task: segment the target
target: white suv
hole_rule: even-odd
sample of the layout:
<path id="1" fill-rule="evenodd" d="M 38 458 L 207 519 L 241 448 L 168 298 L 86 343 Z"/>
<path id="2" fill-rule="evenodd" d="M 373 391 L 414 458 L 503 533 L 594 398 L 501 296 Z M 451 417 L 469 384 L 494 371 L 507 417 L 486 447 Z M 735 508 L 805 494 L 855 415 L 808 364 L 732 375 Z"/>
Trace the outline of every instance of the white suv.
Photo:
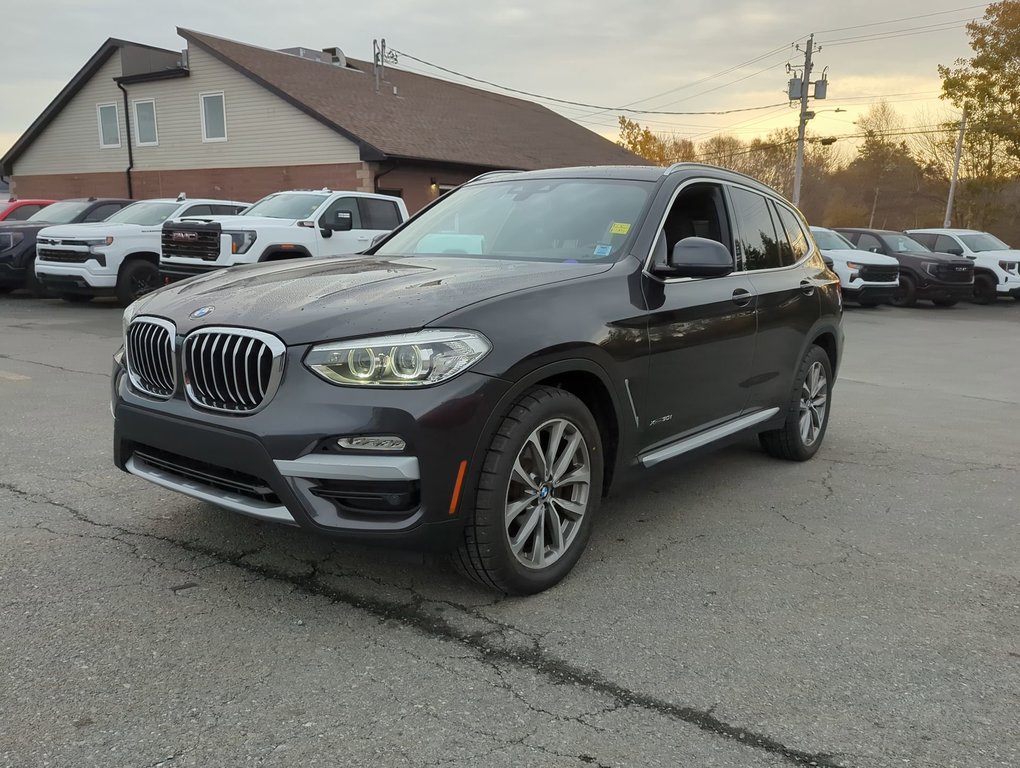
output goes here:
<path id="1" fill-rule="evenodd" d="M 820 227 L 810 227 L 812 234 L 827 261 L 831 261 L 831 268 L 839 277 L 843 294 L 847 300 L 854 301 L 864 307 L 873 307 L 879 304 L 890 302 L 898 289 L 899 279 L 899 262 L 892 257 L 858 249 L 838 232 Z"/>
<path id="2" fill-rule="evenodd" d="M 114 295 L 124 306 L 159 286 L 158 267 L 161 227 L 164 221 L 177 217 L 219 214 L 235 214 L 248 207 L 249 203 L 211 199 L 188 199 L 183 195 L 175 199 L 155 199 L 136 202 L 123 208 L 100 223 L 62 225 L 42 229 L 37 239 L 35 274 L 42 284 L 69 302 L 85 302 L 97 296 Z"/>
<path id="3" fill-rule="evenodd" d="M 296 190 L 271 194 L 253 205 L 240 216 L 191 218 L 164 223 L 161 246 L 160 271 L 164 284 L 225 267 L 284 259 L 334 256 L 357 253 L 366 250 L 378 236 L 386 234 L 409 218 L 403 200 L 387 195 L 323 189 L 319 190 Z"/>
<path id="4" fill-rule="evenodd" d="M 974 288 L 973 301 L 980 304 L 993 303 L 998 297 L 1011 297 L 1020 301 L 1020 250 L 1011 249 L 1008 245 L 989 233 L 964 229 L 919 229 L 906 231 L 909 235 L 935 252 L 947 253 L 968 258 L 974 262 Z"/>

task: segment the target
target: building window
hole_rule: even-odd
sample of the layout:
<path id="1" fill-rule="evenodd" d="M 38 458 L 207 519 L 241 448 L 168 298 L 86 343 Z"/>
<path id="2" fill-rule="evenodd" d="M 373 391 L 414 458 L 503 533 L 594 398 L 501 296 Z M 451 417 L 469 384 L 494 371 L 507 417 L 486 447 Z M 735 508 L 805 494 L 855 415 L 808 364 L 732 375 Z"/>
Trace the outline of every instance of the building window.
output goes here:
<path id="1" fill-rule="evenodd" d="M 154 146 L 158 145 L 155 102 L 151 99 L 134 101 L 134 107 L 136 146 Z"/>
<path id="2" fill-rule="evenodd" d="M 202 131 L 204 142 L 212 142 L 227 141 L 225 110 L 225 102 L 223 92 L 200 94 Z"/>
<path id="3" fill-rule="evenodd" d="M 119 127 L 119 117 L 118 106 L 114 103 L 97 105 L 97 114 L 100 144 L 100 148 L 119 148 L 121 145 Z"/>

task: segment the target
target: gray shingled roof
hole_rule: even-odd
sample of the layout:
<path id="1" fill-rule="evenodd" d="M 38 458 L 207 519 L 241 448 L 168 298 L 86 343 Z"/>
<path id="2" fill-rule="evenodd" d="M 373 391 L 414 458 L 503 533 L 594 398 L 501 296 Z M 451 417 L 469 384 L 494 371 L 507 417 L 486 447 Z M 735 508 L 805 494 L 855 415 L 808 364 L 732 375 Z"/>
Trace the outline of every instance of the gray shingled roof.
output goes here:
<path id="1" fill-rule="evenodd" d="M 563 166 L 645 164 L 642 159 L 599 135 L 538 104 L 388 67 L 384 86 L 376 93 L 371 63 L 348 59 L 349 69 L 187 30 L 179 29 L 184 38 L 293 104 L 298 108 L 361 145 L 363 159 L 406 158 L 499 168 L 534 169 Z"/>

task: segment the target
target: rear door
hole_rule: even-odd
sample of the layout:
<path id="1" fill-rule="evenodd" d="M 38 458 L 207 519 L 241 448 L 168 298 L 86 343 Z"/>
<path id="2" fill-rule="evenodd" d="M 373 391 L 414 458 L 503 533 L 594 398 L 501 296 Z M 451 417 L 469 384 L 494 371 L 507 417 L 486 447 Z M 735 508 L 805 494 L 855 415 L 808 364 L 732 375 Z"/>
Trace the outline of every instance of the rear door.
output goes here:
<path id="1" fill-rule="evenodd" d="M 755 289 L 746 273 L 714 278 L 671 278 L 654 275 L 654 264 L 663 263 L 675 244 L 686 237 L 699 236 L 721 241 L 733 252 L 733 228 L 720 183 L 698 181 L 680 190 L 659 230 L 649 272 L 645 277 L 645 296 L 648 308 L 650 361 L 649 381 L 640 419 L 645 447 L 652 448 L 738 417 L 747 400 L 745 382 L 749 376 L 755 341 Z"/>
<path id="2" fill-rule="evenodd" d="M 401 222 L 400 210 L 397 201 L 372 198 L 359 198 L 359 205 L 363 230 L 359 232 L 358 242 L 361 246 L 359 250 L 367 249 L 376 236 L 386 234 L 396 228 Z"/>
<path id="3" fill-rule="evenodd" d="M 783 403 L 789 396 L 794 375 L 799 367 L 806 337 L 820 317 L 821 307 L 818 289 L 829 280 L 820 259 L 821 269 L 808 259 L 812 246 L 800 217 L 789 208 L 755 191 L 732 185 L 729 192 L 739 230 L 740 262 L 757 296 L 757 336 L 754 358 L 747 383 L 748 399 L 746 406 L 749 410 L 774 407 Z"/>

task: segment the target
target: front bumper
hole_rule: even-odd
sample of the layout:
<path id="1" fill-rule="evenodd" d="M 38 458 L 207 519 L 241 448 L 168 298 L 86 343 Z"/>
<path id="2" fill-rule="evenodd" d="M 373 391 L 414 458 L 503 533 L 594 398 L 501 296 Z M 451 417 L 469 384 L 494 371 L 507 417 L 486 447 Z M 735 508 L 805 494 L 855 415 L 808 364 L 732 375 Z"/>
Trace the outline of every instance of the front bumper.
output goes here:
<path id="1" fill-rule="evenodd" d="M 80 293 L 94 295 L 113 295 L 117 279 L 117 275 L 96 275 L 83 265 L 74 265 L 58 264 L 36 261 L 36 278 L 47 288 L 58 293 Z"/>
<path id="2" fill-rule="evenodd" d="M 26 276 L 26 270 L 24 266 L 18 262 L 18 258 L 12 257 L 4 257 L 0 262 L 0 285 L 7 286 L 20 287 L 24 285 Z"/>
<path id="3" fill-rule="evenodd" d="M 955 300 L 960 301 L 970 299 L 973 295 L 973 283 L 938 283 L 929 281 L 918 286 L 915 298 L 929 300 Z"/>
<path id="4" fill-rule="evenodd" d="M 895 295 L 898 289 L 898 283 L 889 283 L 887 284 L 864 284 L 859 287 L 843 289 L 844 298 L 850 301 L 872 303 L 889 303 Z"/>
<path id="5" fill-rule="evenodd" d="M 188 264 L 168 262 L 161 260 L 159 265 L 160 279 L 161 284 L 166 285 L 182 280 L 216 271 L 234 265 L 225 265 L 214 262 Z"/>
<path id="6" fill-rule="evenodd" d="M 297 349 L 290 349 L 284 383 L 266 409 L 244 417 L 221 415 L 198 410 L 178 394 L 167 401 L 154 401 L 133 391 L 121 367 L 115 365 L 113 397 L 115 463 L 122 469 L 164 487 L 248 516 L 289 524 L 334 537 L 366 539 L 419 548 L 445 549 L 458 544 L 465 511 L 473 498 L 471 476 L 479 459 L 476 454 L 489 414 L 510 385 L 500 380 L 468 372 L 441 386 L 412 391 L 378 390 L 368 392 L 330 385 L 302 367 Z M 335 443 L 340 435 L 400 435 L 408 445 L 402 453 L 372 453 L 340 450 Z"/>

